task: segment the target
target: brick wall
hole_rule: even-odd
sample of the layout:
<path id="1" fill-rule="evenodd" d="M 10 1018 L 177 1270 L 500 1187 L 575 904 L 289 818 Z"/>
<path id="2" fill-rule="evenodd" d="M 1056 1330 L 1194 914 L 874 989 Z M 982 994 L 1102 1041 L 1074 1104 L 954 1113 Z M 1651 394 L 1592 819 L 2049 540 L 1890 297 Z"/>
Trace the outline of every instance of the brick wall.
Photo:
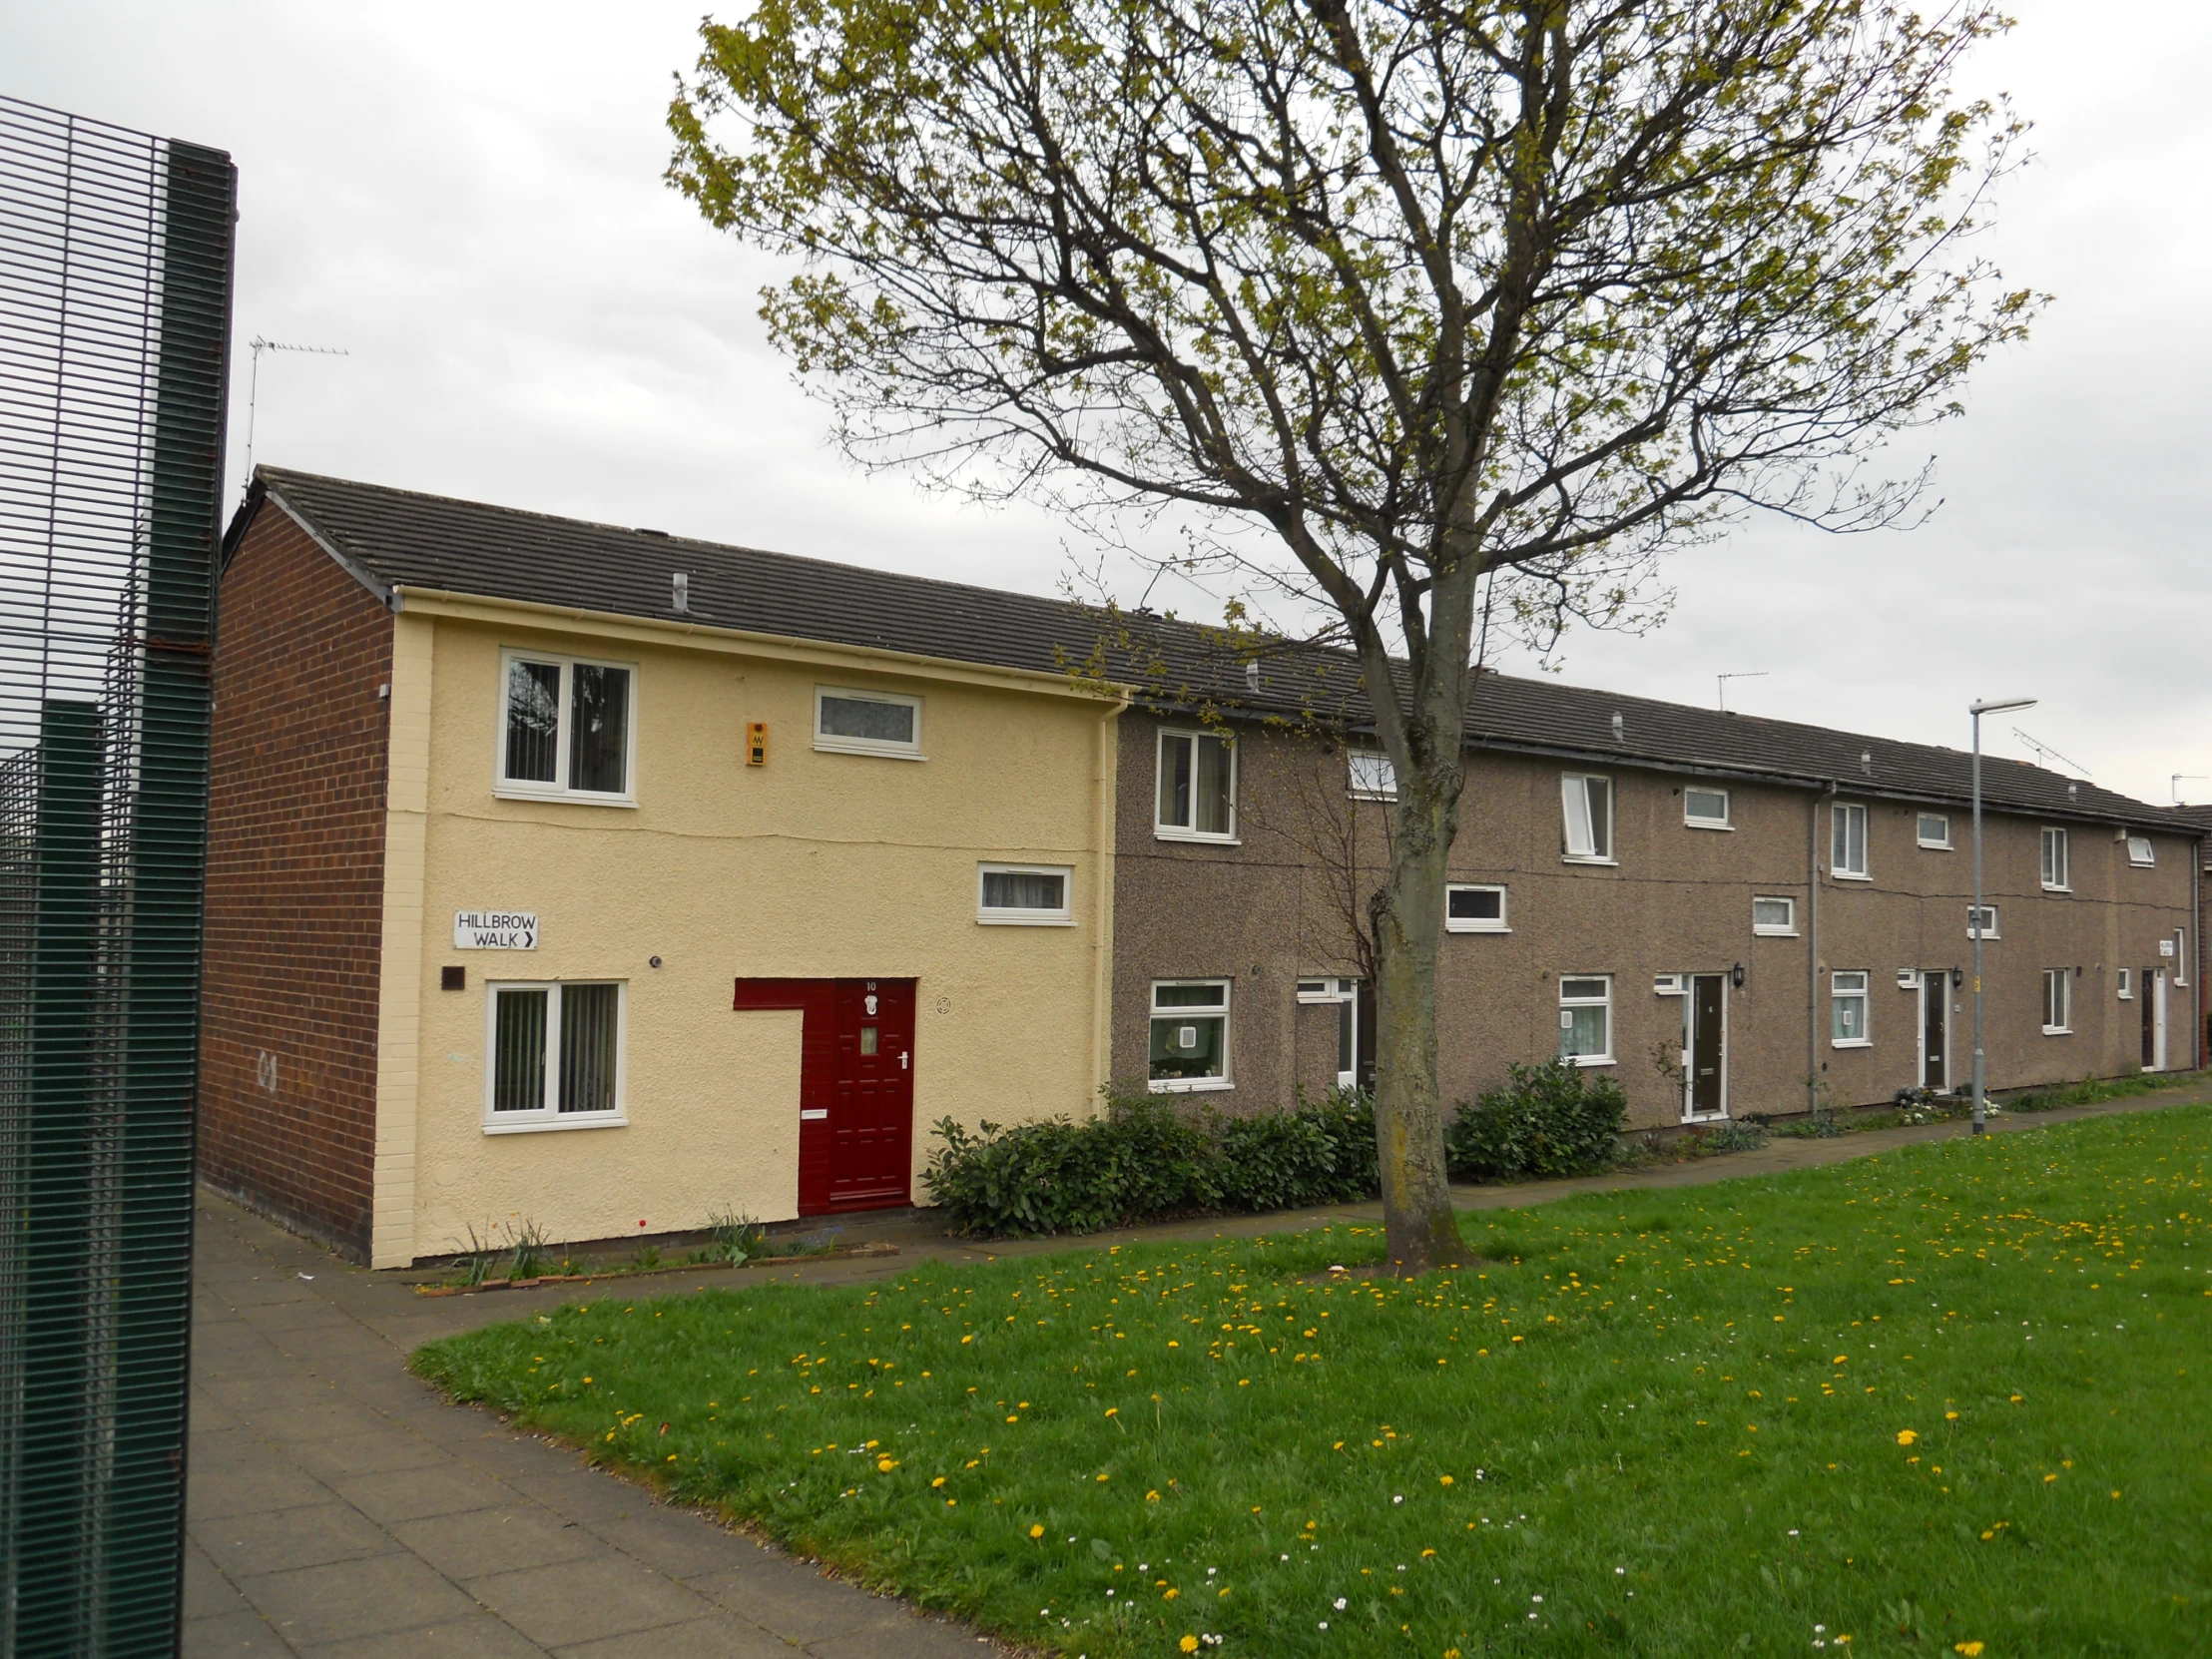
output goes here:
<path id="1" fill-rule="evenodd" d="M 369 1246 L 373 1169 L 379 946 L 386 780 L 386 709 L 377 689 L 390 680 L 392 620 L 377 600 L 325 554 L 275 504 L 264 504 L 224 575 L 215 676 L 200 1140 L 203 1179 L 365 1261 Z"/>

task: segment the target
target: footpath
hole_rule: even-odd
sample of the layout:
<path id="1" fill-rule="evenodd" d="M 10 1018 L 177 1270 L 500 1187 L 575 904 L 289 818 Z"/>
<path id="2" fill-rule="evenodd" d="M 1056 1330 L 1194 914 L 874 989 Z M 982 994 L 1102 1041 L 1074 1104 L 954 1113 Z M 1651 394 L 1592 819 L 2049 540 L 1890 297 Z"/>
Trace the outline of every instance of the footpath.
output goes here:
<path id="1" fill-rule="evenodd" d="M 747 1659 L 893 1655 L 933 1659 L 1001 1652 L 989 1639 L 848 1584 L 580 1461 L 572 1451 L 514 1430 L 483 1409 L 454 1407 L 405 1370 L 406 1357 L 425 1341 L 546 1310 L 587 1291 L 578 1284 L 437 1299 L 416 1296 L 410 1279 L 356 1268 L 207 1192 L 198 1212 L 186 1603 L 188 1657 L 296 1654 L 308 1659 L 488 1659 L 551 1654 L 567 1659 Z M 764 1278 L 828 1285 L 889 1278 L 923 1261 L 976 1262 L 1159 1239 L 1232 1237 L 1381 1222 L 1380 1204 L 1368 1203 L 1045 1240 L 982 1243 L 951 1238 L 923 1212 L 844 1223 L 838 1244 L 895 1243 L 899 1253 L 665 1275 L 635 1281 L 637 1295 L 666 1296 Z M 1568 1181 L 1453 1189 L 1461 1209 L 1524 1208 L 1581 1192 L 1681 1187 L 1831 1164 L 1967 1132 L 1949 1124 L 1853 1133 L 1826 1140 L 1773 1139 L 1756 1151 Z M 1995 1134 L 2208 1101 L 2212 1082 L 2094 1106 L 1992 1120 Z"/>

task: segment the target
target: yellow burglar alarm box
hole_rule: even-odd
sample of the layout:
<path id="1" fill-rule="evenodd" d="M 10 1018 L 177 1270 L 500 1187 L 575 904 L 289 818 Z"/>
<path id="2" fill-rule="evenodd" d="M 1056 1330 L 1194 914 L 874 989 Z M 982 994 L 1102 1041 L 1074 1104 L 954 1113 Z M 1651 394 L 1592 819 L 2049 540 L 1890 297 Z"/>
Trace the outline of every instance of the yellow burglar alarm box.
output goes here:
<path id="1" fill-rule="evenodd" d="M 756 767 L 765 765 L 768 751 L 768 725 L 763 722 L 753 722 L 748 725 L 748 744 L 747 765 Z"/>

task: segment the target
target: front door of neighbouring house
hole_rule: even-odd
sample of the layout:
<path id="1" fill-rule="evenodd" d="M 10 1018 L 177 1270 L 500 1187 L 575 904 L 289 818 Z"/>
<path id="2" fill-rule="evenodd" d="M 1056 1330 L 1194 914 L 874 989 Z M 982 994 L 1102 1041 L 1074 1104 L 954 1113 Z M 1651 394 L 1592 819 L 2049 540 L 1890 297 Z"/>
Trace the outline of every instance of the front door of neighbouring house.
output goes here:
<path id="1" fill-rule="evenodd" d="M 2166 1067 L 2167 1017 L 2165 969 L 2154 965 L 2140 969 L 2139 993 L 2142 1015 L 2141 1046 L 2141 1066 L 2146 1071 L 2163 1071 Z"/>
<path id="2" fill-rule="evenodd" d="M 1725 974 L 1690 974 L 1690 991 L 1686 1013 L 1687 1041 L 1685 1045 L 1686 1117 L 1698 1118 L 1723 1116 L 1726 1104 L 1725 1003 Z"/>
<path id="3" fill-rule="evenodd" d="M 1922 1012 L 1921 1087 L 1940 1092 L 1948 1090 L 1946 1029 L 1949 1000 L 1949 975 L 1947 969 L 1929 969 L 1921 973 Z"/>
<path id="4" fill-rule="evenodd" d="M 912 979 L 821 979 L 751 978 L 737 980 L 734 1006 L 740 1010 L 794 1010 L 802 1013 L 799 1115 L 798 1207 L 806 1217 L 843 1210 L 902 1207 L 910 1203 L 916 981 Z"/>
<path id="5" fill-rule="evenodd" d="M 909 1202 L 912 1138 L 914 981 L 907 979 L 837 980 L 834 1070 L 829 1103 L 830 1159 L 827 1210 L 903 1206 Z"/>

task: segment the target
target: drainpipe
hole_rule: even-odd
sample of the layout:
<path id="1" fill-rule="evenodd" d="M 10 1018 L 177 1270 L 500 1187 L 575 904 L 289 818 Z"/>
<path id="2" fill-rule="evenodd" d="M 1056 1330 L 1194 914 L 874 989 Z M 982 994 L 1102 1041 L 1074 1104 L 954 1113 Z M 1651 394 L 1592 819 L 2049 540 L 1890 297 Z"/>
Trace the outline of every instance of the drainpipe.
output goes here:
<path id="1" fill-rule="evenodd" d="M 2205 844 L 2200 837 L 2191 861 L 2192 875 L 2190 938 L 2196 957 L 2195 966 L 2198 1014 L 2192 1041 L 2195 1064 L 2200 1070 L 2205 1063 L 2207 992 L 2204 982 L 2204 967 L 2208 957 L 2202 939 L 2203 925 L 2203 885 L 2202 878 Z"/>
<path id="2" fill-rule="evenodd" d="M 1837 785 L 1831 780 L 1813 798 L 1809 824 L 1807 879 L 1808 893 L 1808 1002 L 1806 1091 L 1808 1113 L 1816 1109 L 1818 1103 L 1819 1043 L 1819 979 L 1820 939 L 1819 916 L 1820 869 L 1819 849 L 1822 809 L 1837 794 Z"/>

